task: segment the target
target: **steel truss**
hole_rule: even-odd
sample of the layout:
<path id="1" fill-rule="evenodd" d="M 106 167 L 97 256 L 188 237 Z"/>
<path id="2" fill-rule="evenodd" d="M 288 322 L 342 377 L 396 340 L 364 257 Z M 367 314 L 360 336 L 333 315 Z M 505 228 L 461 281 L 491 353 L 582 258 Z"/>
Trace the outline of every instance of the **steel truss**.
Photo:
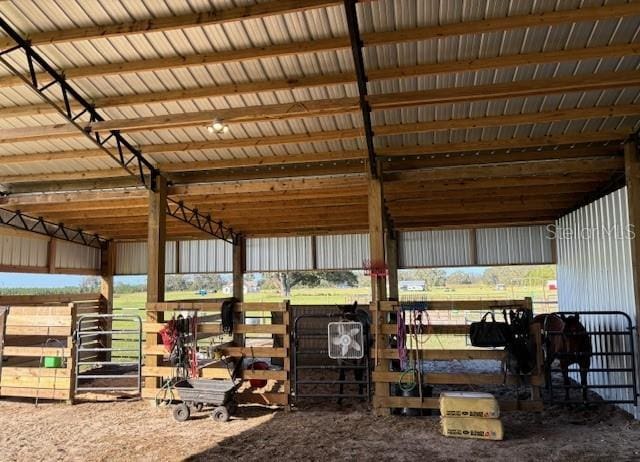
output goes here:
<path id="1" fill-rule="evenodd" d="M 94 105 L 90 103 L 66 81 L 65 76 L 56 70 L 38 53 L 33 49 L 29 41 L 22 37 L 0 16 L 0 27 L 17 45 L 13 47 L 0 51 L 0 61 L 15 75 L 52 106 L 68 121 L 81 131 L 109 156 L 115 160 L 129 173 L 138 177 L 141 183 L 150 189 L 155 190 L 155 178 L 160 172 L 128 141 L 116 130 L 102 132 L 90 131 L 77 122 L 80 117 L 88 115 L 90 123 L 106 120 L 97 111 Z M 10 62 L 5 58 L 9 53 L 13 56 L 21 56 L 25 59 L 29 75 L 25 75 Z M 62 95 L 62 106 L 47 95 L 53 88 L 58 88 Z M 105 146 L 110 141 L 114 142 L 116 147 L 116 154 Z M 38 67 L 44 71 L 46 79 L 39 75 Z"/>
<path id="2" fill-rule="evenodd" d="M 239 235 L 230 228 L 224 226 L 222 222 L 213 220 L 210 215 L 204 215 L 196 209 L 189 208 L 181 201 L 176 201 L 167 197 L 167 214 L 181 221 L 189 224 L 199 229 L 204 232 L 212 235 L 217 238 L 232 244 L 237 244 Z"/>
<path id="3" fill-rule="evenodd" d="M 95 234 L 90 234 L 85 232 L 80 229 L 72 229 L 67 227 L 62 223 L 55 223 L 44 220 L 42 217 L 34 217 L 24 214 L 18 210 L 16 211 L 0 208 L 0 224 L 9 226 L 17 229 L 36 233 L 59 239 L 100 249 L 106 248 L 107 240 Z"/>
<path id="4" fill-rule="evenodd" d="M 0 62 L 61 114 L 69 122 L 75 126 L 108 155 L 115 160 L 130 174 L 137 177 L 144 186 L 152 191 L 157 191 L 157 179 L 160 175 L 159 170 L 145 158 L 141 152 L 122 136 L 118 130 L 95 131 L 79 124 L 78 118 L 89 115 L 89 123 L 105 121 L 94 105 L 90 103 L 67 82 L 65 76 L 52 67 L 43 57 L 32 48 L 31 43 L 14 30 L 1 16 L 0 27 L 17 45 L 0 51 Z M 190 209 L 181 202 L 167 200 L 167 213 L 205 232 L 228 242 L 235 242 L 237 234 L 219 222 L 212 220 L 210 216 L 203 215 L 196 209 Z M 10 53 L 14 56 L 22 56 L 26 61 L 26 66 L 29 71 L 27 76 L 5 58 Z M 48 96 L 53 88 L 58 88 L 62 95 L 62 105 Z M 106 146 L 108 142 L 115 143 L 116 153 Z M 46 77 L 46 83 L 42 83 L 43 78 L 38 71 L 38 67 L 42 69 Z M 46 223 L 41 219 L 36 219 L 41 223 Z M 77 236 L 85 236 L 81 231 Z M 31 230 L 28 226 L 22 229 Z M 24 216 L 18 212 L 18 217 Z"/>
<path id="5" fill-rule="evenodd" d="M 359 103 L 363 117 L 365 137 L 371 174 L 374 178 L 378 178 L 378 171 L 375 151 L 373 139 L 373 132 L 371 118 L 371 109 L 367 97 L 368 93 L 367 86 L 367 80 L 362 50 L 364 46 L 360 35 L 356 9 L 357 0 L 345 0 L 344 3 L 355 69 L 359 94 Z"/>

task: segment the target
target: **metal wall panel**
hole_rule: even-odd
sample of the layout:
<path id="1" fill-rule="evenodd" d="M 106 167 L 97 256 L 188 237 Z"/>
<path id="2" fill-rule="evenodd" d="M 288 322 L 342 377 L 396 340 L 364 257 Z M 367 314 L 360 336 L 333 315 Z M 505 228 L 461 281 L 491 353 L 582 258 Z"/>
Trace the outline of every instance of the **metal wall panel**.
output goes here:
<path id="1" fill-rule="evenodd" d="M 429 231 L 403 232 L 399 234 L 399 268 L 441 267 L 468 266 L 473 264 L 471 252 L 471 239 L 470 230 L 433 230 Z"/>
<path id="2" fill-rule="evenodd" d="M 29 267 L 47 267 L 47 262 L 48 240 L 46 237 L 42 238 L 38 237 L 32 238 L 10 230 L 0 229 L 0 265 L 8 266 Z"/>
<path id="3" fill-rule="evenodd" d="M 312 239 L 309 235 L 300 237 L 251 238 L 247 240 L 247 272 L 272 271 L 313 270 L 313 264 Z"/>
<path id="4" fill-rule="evenodd" d="M 99 270 L 101 262 L 101 253 L 99 249 L 69 242 L 59 240 L 56 242 L 55 263 L 55 268 L 76 269 L 90 269 Z"/>
<path id="5" fill-rule="evenodd" d="M 179 241 L 180 251 L 179 273 L 229 273 L 233 271 L 232 263 L 233 245 L 227 242 L 220 240 L 197 240 L 193 241 Z"/>
<path id="6" fill-rule="evenodd" d="M 631 247 L 626 188 L 622 188 L 597 201 L 561 218 L 556 225 L 558 248 L 558 263 L 557 270 L 559 311 L 622 311 L 631 317 L 633 324 L 637 324 L 631 256 Z M 585 316 L 585 323 L 590 322 L 616 330 L 624 326 L 614 326 L 609 316 Z M 597 391 L 608 399 L 630 399 L 629 390 L 614 390 L 602 389 Z M 590 381 L 596 384 L 609 384 L 607 374 L 590 374 Z M 624 409 L 640 418 L 640 409 L 629 405 L 622 405 Z M 609 345 L 609 351 L 615 351 L 615 345 Z M 592 366 L 599 359 L 592 357 Z M 612 365 L 608 367 L 622 367 Z"/>
<path id="7" fill-rule="evenodd" d="M 526 264 L 553 264 L 552 240 L 547 226 L 530 226 L 528 227 L 513 227 L 480 229 L 476 230 L 477 265 L 503 265 Z"/>
<path id="8" fill-rule="evenodd" d="M 316 263 L 317 269 L 324 270 L 331 270 L 335 269 L 346 270 L 353 270 L 362 269 L 364 260 L 370 259 L 370 246 L 368 234 L 350 234 L 348 235 L 338 235 L 318 236 L 316 239 Z"/>
<path id="9" fill-rule="evenodd" d="M 140 242 L 116 242 L 116 264 L 115 275 L 142 275 L 147 273 L 147 244 L 144 240 Z M 176 242 L 170 241 L 166 243 L 166 253 L 165 257 L 166 273 L 170 274 L 175 272 L 176 264 L 176 251 L 175 253 Z"/>

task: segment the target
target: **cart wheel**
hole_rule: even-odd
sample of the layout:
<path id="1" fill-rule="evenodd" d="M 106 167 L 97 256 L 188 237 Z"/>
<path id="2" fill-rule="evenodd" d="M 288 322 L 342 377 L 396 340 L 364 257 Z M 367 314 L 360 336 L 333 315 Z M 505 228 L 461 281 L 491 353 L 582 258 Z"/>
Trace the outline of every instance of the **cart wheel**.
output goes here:
<path id="1" fill-rule="evenodd" d="M 230 414 L 228 410 L 225 406 L 219 406 L 214 409 L 211 415 L 212 419 L 217 422 L 225 422 L 229 420 Z"/>
<path id="2" fill-rule="evenodd" d="M 234 415 L 236 414 L 238 409 L 238 405 L 236 401 L 229 401 L 226 405 L 227 410 L 230 415 Z"/>
<path id="3" fill-rule="evenodd" d="M 188 406 L 184 403 L 181 403 L 174 408 L 173 412 L 173 416 L 175 420 L 179 422 L 183 422 L 189 419 L 190 415 L 190 410 Z"/>

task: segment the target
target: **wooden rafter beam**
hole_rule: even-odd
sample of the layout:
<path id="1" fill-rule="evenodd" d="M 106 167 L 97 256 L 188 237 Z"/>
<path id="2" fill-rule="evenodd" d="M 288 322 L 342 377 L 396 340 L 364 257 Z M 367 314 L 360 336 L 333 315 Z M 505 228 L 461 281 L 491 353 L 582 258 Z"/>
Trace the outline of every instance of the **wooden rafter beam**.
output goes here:
<path id="1" fill-rule="evenodd" d="M 84 40 L 98 39 L 119 36 L 128 36 L 138 34 L 176 30 L 249 20 L 331 6 L 342 3 L 340 1 L 326 0 L 278 0 L 269 2 L 231 8 L 215 11 L 206 11 L 198 13 L 154 18 L 123 23 L 111 24 L 31 33 L 26 38 L 34 45 L 44 45 Z M 12 40 L 2 37 L 0 41 L 0 49 L 8 48 L 13 45 Z"/>
<path id="2" fill-rule="evenodd" d="M 378 149 L 381 155 L 389 157 L 412 157 L 442 154 L 462 153 L 466 152 L 470 153 L 486 151 L 511 150 L 515 151 L 530 148 L 580 145 L 584 143 L 603 143 L 608 142 L 619 147 L 628 134 L 629 130 L 621 129 L 580 133 L 565 133 L 558 135 L 550 135 L 542 137 L 525 137 L 452 143 L 437 143 L 429 145 L 399 146 L 389 146 Z"/>
<path id="3" fill-rule="evenodd" d="M 504 177 L 511 177 L 541 175 L 556 173 L 566 174 L 571 173 L 608 172 L 618 171 L 623 169 L 624 160 L 620 157 L 609 157 L 607 158 L 588 158 L 553 160 L 534 161 L 511 163 L 501 163 L 485 165 L 458 166 L 396 172 L 385 174 L 385 181 L 391 182 L 404 181 L 432 181 Z"/>
<path id="4" fill-rule="evenodd" d="M 406 107 L 456 103 L 551 94 L 640 86 L 640 71 L 628 71 L 572 76 L 563 78 L 514 82 L 464 87 L 394 93 L 392 94 L 363 96 L 367 104 L 367 115 L 370 109 L 376 111 Z M 343 98 L 282 104 L 266 105 L 135 118 L 115 119 L 99 122 L 89 122 L 82 125 L 85 132 L 99 132 L 111 130 L 117 130 L 121 132 L 177 128 L 193 126 L 205 126 L 215 118 L 223 119 L 226 123 L 261 122 L 273 120 L 282 120 L 352 113 L 362 109 L 362 102 L 355 98 Z M 0 130 L 0 142 L 13 142 L 61 137 L 78 136 L 78 127 L 74 124 L 57 124 L 52 126 L 29 127 Z"/>
<path id="5" fill-rule="evenodd" d="M 638 4 L 630 3 L 531 14 L 488 19 L 397 31 L 369 33 L 361 34 L 364 45 L 369 46 L 419 41 L 475 33 L 483 33 L 521 28 L 588 21 L 597 21 L 638 15 Z M 66 76 L 71 79 L 122 73 L 148 71 L 229 62 L 237 62 L 246 60 L 306 53 L 337 50 L 350 47 L 349 37 L 338 37 L 239 50 L 223 51 L 206 54 L 172 57 L 74 68 L 64 70 Z M 0 86 L 13 86 L 21 84 L 14 78 L 1 78 Z"/>
<path id="6" fill-rule="evenodd" d="M 369 81 L 404 78 L 455 72 L 467 72 L 471 70 L 491 69 L 574 60 L 640 55 L 640 44 L 622 44 L 571 50 L 549 51 L 516 55 L 510 55 L 472 60 L 441 62 L 432 64 L 383 69 L 370 69 L 367 76 Z M 354 75 L 349 72 L 267 81 L 261 81 L 136 94 L 93 98 L 92 100 L 97 107 L 106 108 L 184 100 L 258 93 L 263 92 L 355 83 Z M 0 107 L 0 118 L 18 117 L 52 113 L 51 105 L 46 104 Z M 444 103 L 450 101 L 449 93 L 455 89 L 439 89 L 422 93 L 432 102 L 440 101 Z M 551 80 L 557 88 L 565 83 L 569 85 L 580 85 L 580 78 L 589 78 L 589 76 L 580 76 Z M 537 94 L 546 86 L 533 85 L 528 88 L 523 84 L 526 94 Z M 499 89 L 496 85 L 481 86 L 486 90 L 494 92 Z M 471 94 L 482 95 L 480 91 L 472 92 L 475 87 L 470 87 Z M 603 72 L 601 81 L 606 85 L 607 79 Z M 462 97 L 463 90 L 456 90 L 458 97 Z M 596 80 L 590 89 L 598 89 Z"/>
<path id="7" fill-rule="evenodd" d="M 532 113 L 466 118 L 380 126 L 376 128 L 376 135 L 392 135 L 485 127 L 513 126 L 521 124 L 548 123 L 567 120 L 583 120 L 593 118 L 636 116 L 640 115 L 640 105 L 618 105 L 601 107 L 569 109 Z M 361 128 L 256 138 L 222 139 L 197 142 L 144 145 L 140 147 L 145 154 L 166 153 L 182 151 L 249 147 L 348 139 L 362 136 Z M 437 152 L 454 152 L 463 147 L 465 151 L 494 147 L 498 149 L 507 144 L 515 148 L 520 147 L 512 140 L 489 142 L 489 141 L 465 143 L 450 146 L 446 144 L 436 145 Z M 414 148 L 381 148 L 382 155 L 404 155 L 434 152 L 434 145 Z M 620 140 L 620 134 L 629 132 L 625 131 L 604 132 L 607 134 L 566 135 L 580 143 L 610 137 L 611 140 Z M 544 143 L 562 142 L 563 135 L 540 139 Z M 532 141 L 523 140 L 522 147 L 530 146 Z M 109 171 L 103 171 L 103 177 L 109 177 Z M 113 170 L 114 175 L 120 176 Z M 585 137 L 581 142 L 580 137 Z"/>

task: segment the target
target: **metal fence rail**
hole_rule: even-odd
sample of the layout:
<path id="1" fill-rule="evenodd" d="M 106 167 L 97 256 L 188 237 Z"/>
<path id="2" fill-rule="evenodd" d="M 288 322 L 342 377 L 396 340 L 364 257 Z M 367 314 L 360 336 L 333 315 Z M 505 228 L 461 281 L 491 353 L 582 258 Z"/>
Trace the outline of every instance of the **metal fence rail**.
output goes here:
<path id="1" fill-rule="evenodd" d="M 638 404 L 635 327 L 629 315 L 619 311 L 564 311 L 555 315 L 573 316 L 577 315 L 585 328 L 584 332 L 571 333 L 552 331 L 546 325 L 543 329 L 546 354 L 545 359 L 548 372 L 547 384 L 550 402 L 572 404 L 585 402 L 581 395 L 575 394 L 576 390 L 592 390 L 600 396 L 601 400 L 586 400 L 590 403 Z M 563 373 L 561 361 L 571 362 L 567 368 L 568 376 L 576 382 L 568 385 L 554 383 L 553 374 Z M 572 338 L 588 338 L 590 346 L 589 351 L 569 347 Z M 586 385 L 581 384 L 581 369 L 578 362 L 588 357 L 588 368 L 586 372 Z M 561 352 L 555 352 L 552 357 L 550 352 L 559 347 L 551 345 L 565 344 Z M 559 360 L 560 365 L 549 364 L 555 359 Z M 569 399 L 564 398 L 568 391 Z"/>
<path id="2" fill-rule="evenodd" d="M 362 398 L 370 400 L 371 396 L 371 369 L 369 354 L 369 347 L 365 348 L 365 357 L 361 360 L 337 360 L 329 358 L 327 340 L 327 323 L 341 318 L 340 313 L 334 312 L 324 314 L 316 313 L 299 315 L 295 317 L 292 333 L 292 361 L 293 379 L 292 398 L 294 403 L 303 398 Z M 353 389 L 339 390 L 345 386 L 363 386 L 364 394 L 354 393 Z M 341 381 L 337 377 L 340 371 L 345 371 L 345 378 Z M 348 379 L 349 371 L 353 371 L 354 379 Z M 356 371 L 361 371 L 361 379 L 356 379 Z"/>
<path id="3" fill-rule="evenodd" d="M 140 317 L 136 315 L 108 314 L 89 314 L 78 317 L 75 336 L 76 342 L 75 391 L 79 393 L 86 392 L 124 392 L 140 394 L 142 382 L 142 322 Z M 106 330 L 100 328 L 104 325 L 112 326 Z M 123 382 L 130 382 L 135 380 L 135 385 Z"/>

